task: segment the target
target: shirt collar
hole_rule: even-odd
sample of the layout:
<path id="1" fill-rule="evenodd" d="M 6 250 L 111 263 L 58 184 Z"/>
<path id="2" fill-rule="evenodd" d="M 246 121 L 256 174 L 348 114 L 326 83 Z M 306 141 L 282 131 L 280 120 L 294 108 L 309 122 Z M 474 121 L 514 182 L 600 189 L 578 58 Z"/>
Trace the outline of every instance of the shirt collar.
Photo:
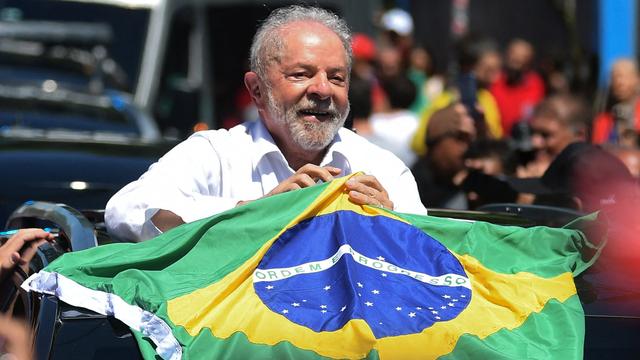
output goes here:
<path id="1" fill-rule="evenodd" d="M 278 153 L 286 164 L 286 160 L 267 129 L 261 120 L 257 120 L 247 126 L 250 135 L 252 136 L 255 147 L 253 153 L 253 160 L 255 165 L 266 155 L 272 153 Z"/>
<path id="2" fill-rule="evenodd" d="M 272 153 L 277 153 L 283 162 L 288 166 L 288 164 L 281 151 L 275 143 L 271 135 L 262 121 L 263 120 L 259 120 L 247 126 L 249 132 L 253 139 L 255 146 L 253 153 L 254 164 L 256 164 L 266 155 Z M 346 170 L 351 169 L 348 160 L 352 155 L 350 149 L 344 142 L 341 133 L 348 130 L 341 128 L 329 145 L 327 152 L 321 162 L 320 166 L 331 165 Z"/>

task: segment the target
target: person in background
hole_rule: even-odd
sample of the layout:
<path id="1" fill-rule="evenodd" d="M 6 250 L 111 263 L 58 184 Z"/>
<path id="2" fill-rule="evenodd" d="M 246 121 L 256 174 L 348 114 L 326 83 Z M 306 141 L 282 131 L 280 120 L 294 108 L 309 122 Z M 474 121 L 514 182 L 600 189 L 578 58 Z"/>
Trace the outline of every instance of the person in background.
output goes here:
<path id="1" fill-rule="evenodd" d="M 408 68 L 409 59 L 414 40 L 413 36 L 414 24 L 413 19 L 410 13 L 400 8 L 393 8 L 384 12 L 380 17 L 381 41 L 385 47 L 391 47 L 397 50 L 400 57 L 401 68 L 404 69 Z"/>
<path id="2" fill-rule="evenodd" d="M 498 78 L 489 88 L 497 103 L 500 113 L 502 123 L 502 127 L 505 135 L 510 136 L 513 126 L 517 123 L 528 118 L 534 108 L 545 96 L 544 80 L 532 68 L 534 56 L 534 48 L 530 43 L 522 39 L 514 39 L 509 44 L 506 51 L 504 65 L 504 69 Z"/>
<path id="3" fill-rule="evenodd" d="M 556 156 L 568 145 L 575 142 L 588 140 L 590 113 L 584 100 L 576 96 L 567 94 L 559 94 L 550 97 L 543 101 L 534 110 L 530 118 L 531 138 L 531 143 L 535 153 L 532 161 L 518 169 L 518 177 L 534 177 L 541 176 Z"/>
<path id="4" fill-rule="evenodd" d="M 457 81 L 445 91 L 441 93 L 421 115 L 419 124 L 411 144 L 412 149 L 419 155 L 424 155 L 427 151 L 427 144 L 425 140 L 428 135 L 428 124 L 433 113 L 455 102 L 463 100 L 467 101 L 467 112 L 474 117 L 479 137 L 501 138 L 503 134 L 500 117 L 496 102 L 487 88 L 498 77 L 501 62 L 496 43 L 490 40 L 470 35 L 459 42 L 458 59 L 460 70 L 458 80 L 466 81 Z"/>
<path id="5" fill-rule="evenodd" d="M 370 89 L 370 103 L 373 109 L 384 109 L 387 105 L 386 95 L 380 84 L 376 71 L 375 63 L 378 56 L 377 47 L 373 39 L 366 35 L 361 33 L 357 33 L 353 35 L 351 42 L 353 57 L 353 61 L 351 73 L 351 82 L 356 83 L 362 81 L 367 82 Z"/>
<path id="6" fill-rule="evenodd" d="M 4 298 L 7 294 L 4 287 L 5 281 L 9 281 L 18 267 L 20 267 L 24 273 L 28 273 L 29 262 L 33 259 L 39 246 L 45 242 L 54 240 L 54 235 L 46 230 L 31 228 L 33 229 L 22 229 L 17 232 L 0 244 L 0 282 L 3 286 L 0 295 L 3 303 L 8 300 L 11 304 L 7 310 L 6 314 L 0 313 L 0 359 L 25 360 L 29 360 L 33 359 L 33 351 L 32 347 L 33 341 L 31 333 L 27 325 L 22 321 L 18 319 L 12 318 L 13 308 L 12 300 Z"/>
<path id="7" fill-rule="evenodd" d="M 479 139 L 473 142 L 467 151 L 464 156 L 465 162 L 466 172 L 472 171 L 495 177 L 515 176 L 517 164 L 517 157 L 515 152 L 507 141 L 503 139 Z M 471 185 L 465 183 L 461 187 L 466 190 L 469 205 L 469 209 L 475 209 L 485 204 L 503 201 L 510 201 L 510 199 L 498 198 L 495 193 L 487 197 L 487 191 L 481 192 L 476 192 Z M 454 183 L 459 184 L 463 179 L 454 178 Z M 455 177 L 467 176 L 460 173 Z"/>
<path id="8" fill-rule="evenodd" d="M 413 103 L 410 108 L 413 112 L 419 115 L 423 113 L 432 101 L 444 91 L 444 81 L 443 77 L 435 73 L 435 67 L 433 61 L 433 57 L 426 47 L 416 46 L 411 50 L 407 75 L 415 85 L 417 90 L 417 94 L 416 99 Z"/>
<path id="9" fill-rule="evenodd" d="M 468 205 L 465 193 L 454 183 L 454 177 L 465 168 L 464 161 L 464 155 L 476 137 L 476 129 L 473 121 L 462 104 L 454 103 L 434 113 L 429 123 L 426 140 L 428 144 L 428 152 L 420 158 L 411 169 L 417 181 L 421 201 L 430 208 L 467 209 Z"/>
<path id="10" fill-rule="evenodd" d="M 513 189 L 520 193 L 535 194 L 534 204 L 565 207 L 577 210 L 584 213 L 589 213 L 601 210 L 616 214 L 620 207 L 628 205 L 637 200 L 638 191 L 637 183 L 624 164 L 619 159 L 599 146 L 580 141 L 569 144 L 556 157 L 541 177 L 519 178 L 509 178 L 508 182 Z"/>
<path id="11" fill-rule="evenodd" d="M 23 267 L 28 266 L 29 261 L 35 256 L 38 246 L 47 241 L 53 240 L 54 235 L 42 229 L 22 229 L 7 239 L 0 247 L 0 283 L 10 276 L 16 267 Z"/>
<path id="12" fill-rule="evenodd" d="M 640 123 L 640 106 L 639 87 L 640 81 L 637 63 L 633 60 L 624 58 L 618 60 L 613 64 L 609 80 L 611 92 L 610 94 L 612 103 L 608 111 L 604 111 L 596 115 L 593 123 L 592 134 L 592 142 L 598 144 L 609 143 L 629 147 L 636 147 L 640 145 L 639 141 Z"/>
<path id="13" fill-rule="evenodd" d="M 372 85 L 370 81 L 352 76 L 350 83 L 349 91 L 348 95 L 350 100 L 350 111 L 344 126 L 348 129 L 351 129 L 358 134 L 366 138 L 372 134 L 372 129 L 369 120 L 372 113 Z"/>
<path id="14" fill-rule="evenodd" d="M 627 147 L 617 146 L 613 146 L 606 146 L 605 149 L 610 152 L 624 163 L 627 168 L 633 177 L 640 180 L 640 149 L 637 147 Z"/>
<path id="15" fill-rule="evenodd" d="M 420 203 L 416 183 L 409 169 L 393 154 L 372 144 L 343 126 L 349 111 L 348 89 L 351 66 L 351 37 L 346 23 L 332 12 L 316 7 L 291 6 L 274 10 L 258 29 L 251 48 L 251 70 L 245 74 L 245 84 L 260 115 L 260 121 L 239 125 L 229 130 L 201 131 L 174 147 L 137 180 L 121 189 L 108 203 L 105 212 L 105 221 L 109 234 L 115 238 L 137 241 L 145 240 L 182 224 L 214 215 L 254 200 L 330 181 L 335 177 L 361 172 L 346 182 L 346 190 L 351 201 L 358 205 L 372 205 L 409 213 L 426 214 L 426 208 Z"/>
<path id="16" fill-rule="evenodd" d="M 33 342 L 31 332 L 26 324 L 22 321 L 0 314 L 0 359 L 5 360 L 30 360 L 34 359 L 32 346 Z"/>
<path id="17" fill-rule="evenodd" d="M 369 119 L 371 130 L 368 140 L 381 147 L 390 151 L 400 158 L 408 167 L 412 166 L 417 157 L 410 147 L 410 141 L 414 134 L 418 124 L 418 117 L 409 108 L 416 96 L 416 88 L 414 84 L 408 77 L 401 73 L 393 77 L 383 79 L 382 84 L 383 89 L 387 95 L 388 103 L 388 108 L 382 111 L 374 112 Z"/>

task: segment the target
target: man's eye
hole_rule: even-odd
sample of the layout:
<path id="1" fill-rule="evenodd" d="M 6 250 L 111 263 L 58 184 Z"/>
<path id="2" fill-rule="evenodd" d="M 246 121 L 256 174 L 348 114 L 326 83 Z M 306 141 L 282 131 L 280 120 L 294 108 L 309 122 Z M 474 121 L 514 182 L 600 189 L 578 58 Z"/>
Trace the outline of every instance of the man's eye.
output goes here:
<path id="1" fill-rule="evenodd" d="M 339 85 L 341 85 L 345 83 L 345 81 L 344 77 L 340 76 L 335 76 L 330 79 L 330 81 L 333 83 Z"/>
<path id="2" fill-rule="evenodd" d="M 295 79 L 304 79 L 308 77 L 306 73 L 302 72 L 295 72 L 297 73 L 293 73 L 289 76 Z"/>

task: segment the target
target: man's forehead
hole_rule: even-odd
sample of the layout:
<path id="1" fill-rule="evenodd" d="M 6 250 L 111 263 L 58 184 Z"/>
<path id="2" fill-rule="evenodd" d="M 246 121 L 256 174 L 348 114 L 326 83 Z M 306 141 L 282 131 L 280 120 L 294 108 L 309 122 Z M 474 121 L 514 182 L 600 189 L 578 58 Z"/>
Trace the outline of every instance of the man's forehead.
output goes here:
<path id="1" fill-rule="evenodd" d="M 276 57 L 280 62 L 286 61 L 293 65 L 296 63 L 304 64 L 303 56 L 308 53 L 299 51 L 302 49 L 320 49 L 324 51 L 330 50 L 324 55 L 322 60 L 329 60 L 333 55 L 338 54 L 343 56 L 340 59 L 340 64 L 335 64 L 334 68 L 347 69 L 347 54 L 343 44 L 339 36 L 329 28 L 320 23 L 312 21 L 296 21 L 284 25 L 277 30 L 281 40 L 280 55 Z"/>

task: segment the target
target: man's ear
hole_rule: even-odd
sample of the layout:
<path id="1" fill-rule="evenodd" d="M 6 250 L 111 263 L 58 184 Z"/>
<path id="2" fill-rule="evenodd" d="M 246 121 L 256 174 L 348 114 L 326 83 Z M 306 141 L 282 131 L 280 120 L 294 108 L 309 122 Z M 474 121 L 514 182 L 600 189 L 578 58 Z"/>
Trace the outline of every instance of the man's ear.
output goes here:
<path id="1" fill-rule="evenodd" d="M 249 72 L 245 73 L 244 80 L 245 85 L 254 103 L 259 109 L 263 108 L 264 102 L 265 101 L 263 89 L 263 84 L 261 80 L 258 75 L 254 72 Z"/>

